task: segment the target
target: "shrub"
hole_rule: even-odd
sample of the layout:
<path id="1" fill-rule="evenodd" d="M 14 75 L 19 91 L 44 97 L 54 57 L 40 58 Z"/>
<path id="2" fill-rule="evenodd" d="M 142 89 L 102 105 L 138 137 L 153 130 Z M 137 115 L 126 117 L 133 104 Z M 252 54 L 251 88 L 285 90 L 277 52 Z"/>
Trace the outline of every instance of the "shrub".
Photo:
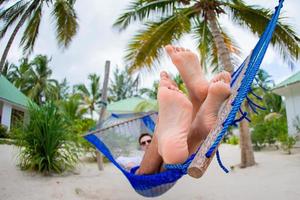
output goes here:
<path id="1" fill-rule="evenodd" d="M 238 145 L 239 143 L 239 137 L 235 135 L 233 135 L 229 137 L 227 141 L 228 144 L 234 145 Z"/>
<path id="2" fill-rule="evenodd" d="M 1 124 L 0 125 L 0 138 L 8 138 L 7 128 Z"/>
<path id="3" fill-rule="evenodd" d="M 286 135 L 287 135 L 287 122 L 285 117 L 282 116 L 278 118 L 273 118 L 266 120 L 262 120 L 254 125 L 253 128 L 251 136 L 253 144 L 254 144 L 256 149 L 260 149 L 266 145 L 266 144 L 271 145 L 275 144 L 279 139 L 279 136 Z"/>
<path id="4" fill-rule="evenodd" d="M 65 119 L 63 115 L 58 112 L 58 108 L 52 103 L 47 103 L 39 107 L 39 106 L 30 103 L 29 108 L 30 122 L 24 127 L 16 131 L 16 137 L 17 143 L 21 146 L 19 156 L 19 164 L 22 169 L 27 169 L 34 170 L 48 174 L 53 172 L 60 173 L 64 171 L 73 169 L 78 159 L 78 149 L 74 141 L 76 138 L 70 133 L 70 126 Z"/>

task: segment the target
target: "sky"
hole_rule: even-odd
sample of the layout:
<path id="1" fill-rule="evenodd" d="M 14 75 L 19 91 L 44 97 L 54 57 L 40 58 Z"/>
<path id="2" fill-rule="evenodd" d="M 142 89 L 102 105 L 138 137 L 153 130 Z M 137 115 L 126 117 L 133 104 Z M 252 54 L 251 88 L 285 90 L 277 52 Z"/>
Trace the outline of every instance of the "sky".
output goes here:
<path id="1" fill-rule="evenodd" d="M 105 61 L 110 59 L 111 63 L 111 73 L 117 67 L 124 68 L 125 64 L 123 60 L 127 43 L 140 26 L 137 24 L 131 26 L 125 31 L 120 33 L 111 26 L 117 18 L 128 5 L 131 0 L 119 0 L 109 1 L 89 0 L 88 3 L 83 0 L 77 0 L 75 7 L 79 20 L 79 30 L 68 49 L 63 49 L 59 48 L 55 39 L 53 18 L 50 17 L 50 11 L 46 9 L 44 18 L 41 25 L 39 34 L 34 51 L 31 57 L 38 54 L 45 54 L 52 58 L 50 65 L 53 72 L 53 77 L 61 81 L 65 76 L 71 85 L 82 83 L 88 83 L 87 76 L 91 73 L 97 73 L 103 77 Z M 262 64 L 262 68 L 266 70 L 277 83 L 283 80 L 300 69 L 300 62 L 297 63 L 294 72 L 283 62 L 275 52 L 273 48 L 269 48 Z M 229 22 L 225 16 L 220 19 L 222 24 L 230 33 L 241 48 L 243 59 L 247 56 L 258 40 L 259 39 L 246 30 L 236 26 Z M 177 73 L 176 69 L 173 65 L 168 57 L 163 56 L 160 68 L 150 73 L 144 71 L 141 75 L 141 87 L 151 87 L 154 80 L 158 79 L 160 70 L 166 70 L 173 74 Z M 300 1 L 294 0 L 286 0 L 282 11 L 284 15 L 288 17 L 287 21 L 294 26 L 296 32 L 300 33 L 300 15 L 297 10 L 300 6 Z M 20 34 L 14 42 L 8 57 L 8 62 L 17 63 L 22 56 L 21 48 L 18 46 L 20 39 Z M 277 4 L 278 0 L 246 0 L 247 4 L 258 5 L 268 8 L 274 8 Z M 187 36 L 180 41 L 178 45 L 195 51 L 195 46 L 191 38 Z M 5 45 L 9 37 L 5 37 L 0 43 L 0 53 L 2 54 Z"/>

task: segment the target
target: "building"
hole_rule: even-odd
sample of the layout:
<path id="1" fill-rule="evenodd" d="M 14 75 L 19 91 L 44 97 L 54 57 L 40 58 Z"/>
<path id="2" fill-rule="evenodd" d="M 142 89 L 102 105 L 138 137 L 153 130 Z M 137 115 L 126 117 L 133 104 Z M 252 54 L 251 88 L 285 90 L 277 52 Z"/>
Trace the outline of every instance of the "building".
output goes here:
<path id="1" fill-rule="evenodd" d="M 0 73 L 0 121 L 1 125 L 4 125 L 9 131 L 12 126 L 15 123 L 19 122 L 20 120 L 24 122 L 24 119 L 27 119 L 28 114 L 27 110 L 28 104 L 28 98 L 3 76 Z"/>
<path id="2" fill-rule="evenodd" d="M 294 136 L 298 135 L 299 137 L 300 133 L 297 130 L 295 126 L 296 120 L 297 122 L 297 117 L 298 117 L 300 121 L 300 71 L 299 71 L 277 85 L 273 88 L 273 92 L 285 98 L 285 102 L 287 118 L 288 122 L 288 130 L 289 134 Z"/>

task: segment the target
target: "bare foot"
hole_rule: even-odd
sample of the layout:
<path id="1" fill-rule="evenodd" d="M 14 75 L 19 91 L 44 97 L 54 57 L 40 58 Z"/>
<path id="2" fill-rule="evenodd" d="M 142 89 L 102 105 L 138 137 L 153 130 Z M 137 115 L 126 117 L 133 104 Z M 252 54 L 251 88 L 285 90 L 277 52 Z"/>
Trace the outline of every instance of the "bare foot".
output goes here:
<path id="1" fill-rule="evenodd" d="M 187 143 L 187 137 L 190 130 L 192 119 L 192 112 L 193 108 L 191 103 L 185 95 L 179 91 L 177 87 L 173 85 L 171 80 L 167 77 L 161 74 L 160 85 L 158 91 L 159 115 L 158 113 L 159 122 L 157 126 L 158 152 L 162 157 L 164 162 L 168 164 L 172 164 L 181 163 L 185 161 L 189 155 Z"/>
<path id="2" fill-rule="evenodd" d="M 191 129 L 191 133 L 188 139 L 192 143 L 189 147 L 190 153 L 194 153 L 199 145 L 199 141 L 200 142 L 205 139 L 215 124 L 217 120 L 219 110 L 224 101 L 228 98 L 231 92 L 230 88 L 230 84 L 231 78 L 230 73 L 224 71 L 218 74 L 212 79 L 208 89 L 208 93 L 207 97 L 203 103 L 192 124 Z"/>
<path id="3" fill-rule="evenodd" d="M 184 82 L 187 87 L 191 101 L 193 105 L 194 110 L 193 111 L 193 119 L 198 111 L 201 105 L 204 101 L 207 95 L 208 86 L 209 84 L 204 75 L 198 58 L 196 54 L 187 49 L 176 47 L 169 45 L 168 44 L 165 48 L 173 63 L 178 70 Z"/>

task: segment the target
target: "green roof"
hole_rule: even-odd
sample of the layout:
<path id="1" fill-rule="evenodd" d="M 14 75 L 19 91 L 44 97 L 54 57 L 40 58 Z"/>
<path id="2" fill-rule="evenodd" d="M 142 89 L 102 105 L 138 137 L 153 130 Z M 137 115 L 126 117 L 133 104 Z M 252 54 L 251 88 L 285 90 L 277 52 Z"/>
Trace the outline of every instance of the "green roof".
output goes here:
<path id="1" fill-rule="evenodd" d="M 131 97 L 133 98 L 129 98 L 115 102 L 112 103 L 107 106 L 107 111 L 115 113 L 133 113 L 137 112 L 135 110 L 138 105 L 142 102 L 146 102 L 145 101 L 155 104 L 153 103 L 156 103 L 156 100 L 148 100 L 138 97 Z"/>
<path id="2" fill-rule="evenodd" d="M 29 99 L 21 92 L 10 82 L 4 77 L 5 76 L 0 75 L 0 100 L 2 99 L 13 104 L 23 107 L 27 107 L 28 105 L 28 101 Z"/>
<path id="3" fill-rule="evenodd" d="M 296 82 L 300 82 L 300 71 L 299 71 L 280 83 L 276 85 L 273 89 L 275 89 L 287 86 L 293 84 L 298 83 Z"/>

